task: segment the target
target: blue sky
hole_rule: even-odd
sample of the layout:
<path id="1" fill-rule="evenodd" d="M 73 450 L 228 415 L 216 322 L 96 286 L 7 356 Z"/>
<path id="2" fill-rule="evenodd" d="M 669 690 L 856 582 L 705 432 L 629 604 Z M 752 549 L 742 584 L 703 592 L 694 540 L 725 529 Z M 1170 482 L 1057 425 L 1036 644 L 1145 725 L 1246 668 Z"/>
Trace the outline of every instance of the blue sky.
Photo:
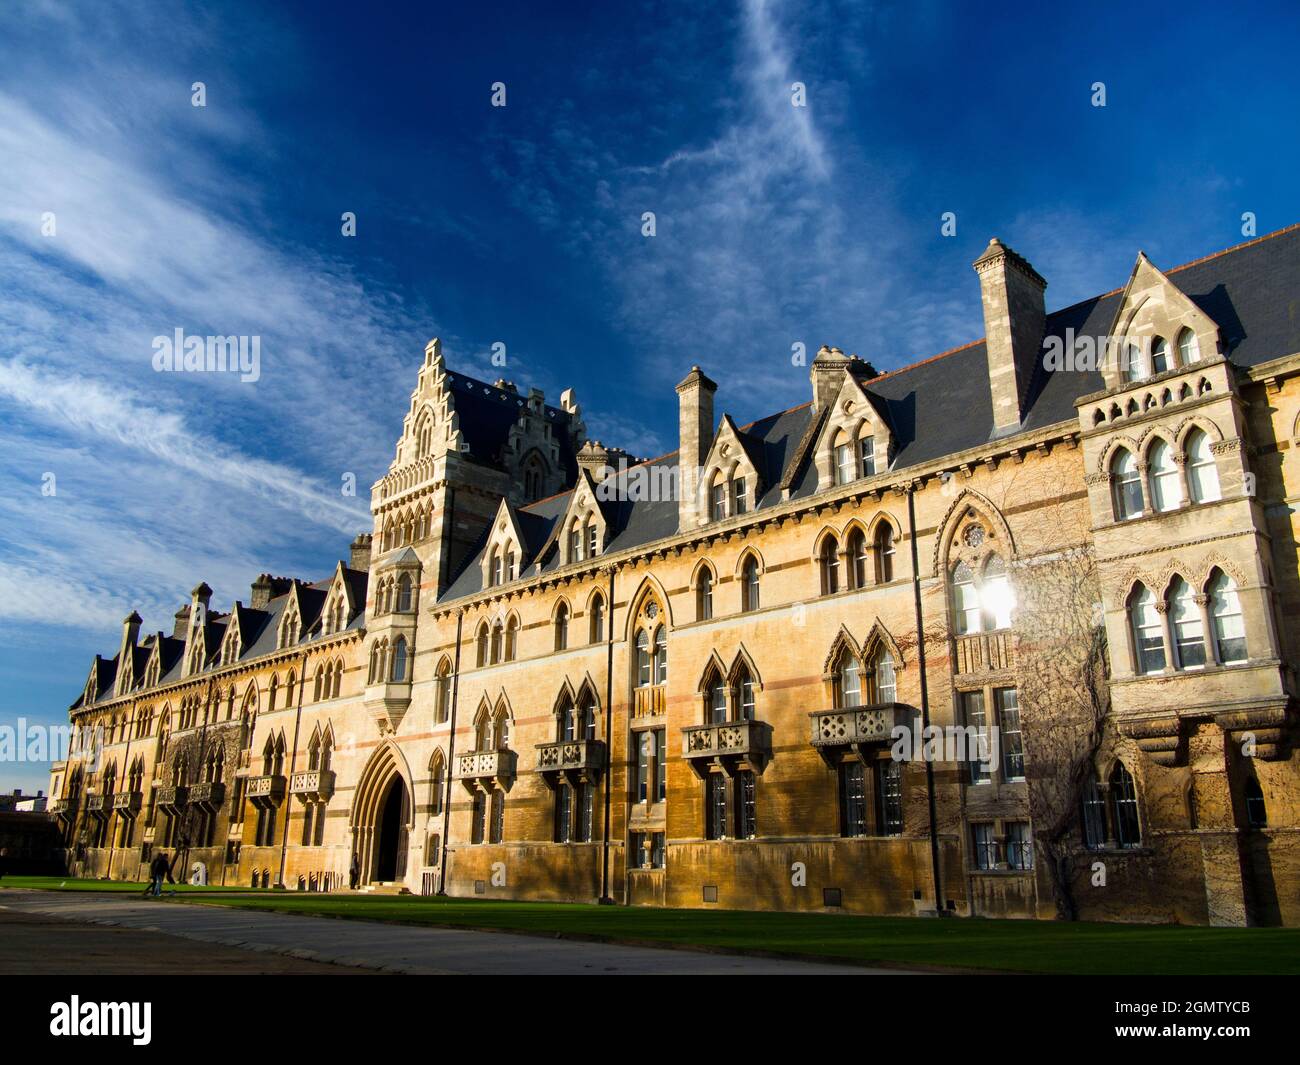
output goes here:
<path id="1" fill-rule="evenodd" d="M 983 335 L 973 261 L 994 233 L 1028 257 L 1048 280 L 1049 309 L 1122 285 L 1139 248 L 1167 267 L 1241 241 L 1242 212 L 1255 212 L 1259 234 L 1297 221 L 1300 72 L 1295 5 L 1093 5 L 1001 15 L 984 4 L 409 4 L 72 4 L 21 1 L 0 7 L 0 723 L 62 721 L 95 652 L 114 653 L 123 616 L 135 607 L 157 631 L 202 578 L 224 610 L 261 570 L 319 578 L 367 523 L 368 485 L 385 470 L 426 340 L 439 335 L 452 368 L 558 392 L 574 384 L 592 435 L 647 456 L 675 447 L 675 384 L 696 361 L 721 383 L 719 404 L 743 421 L 808 399 L 807 369 L 790 366 L 791 345 L 832 343 L 891 369 Z M 261 379 L 153 372 L 153 336 L 186 333 L 261 336 Z M 45 787 L 46 766 L 0 763 L 0 789 Z M 487 362 L 496 342 L 507 346 L 504 371 Z M 340 234 L 344 211 L 356 212 L 357 236 Z M 793 82 L 806 84 L 807 107 L 791 106 Z M 491 107 L 492 83 L 506 84 L 506 107 Z M 941 236 L 941 215 L 956 214 L 957 236 Z M 193 82 L 206 84 L 206 107 L 191 106 Z M 643 212 L 655 212 L 657 235 L 641 236 Z M 1106 84 L 1106 107 L 1092 107 L 1093 82 Z M 357 497 L 339 492 L 344 474 L 356 474 Z"/>

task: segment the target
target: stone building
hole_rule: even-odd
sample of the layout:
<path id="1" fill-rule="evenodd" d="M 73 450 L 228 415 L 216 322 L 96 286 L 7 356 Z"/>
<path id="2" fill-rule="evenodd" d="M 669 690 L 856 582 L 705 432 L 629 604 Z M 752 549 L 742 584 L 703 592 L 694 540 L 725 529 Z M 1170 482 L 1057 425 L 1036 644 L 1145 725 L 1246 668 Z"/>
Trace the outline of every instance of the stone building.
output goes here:
<path id="1" fill-rule="evenodd" d="M 141 636 L 139 615 L 127 617 L 115 656 L 96 659 L 71 717 L 95 739 L 54 770 L 51 796 L 75 872 L 138 879 L 158 847 L 221 883 L 304 890 L 345 890 L 353 862 L 364 889 L 674 906 L 1052 917 L 1224 924 L 1300 924 L 1300 776 L 1294 744 L 1300 574 L 1295 500 L 1300 494 L 1300 226 L 1162 272 L 1142 254 L 1122 288 L 1047 314 L 1044 278 L 996 239 L 974 264 L 985 312 L 985 338 L 888 374 L 830 347 L 810 365 L 811 401 L 742 426 L 714 408 L 717 385 L 697 366 L 679 384 L 678 451 L 644 463 L 589 439 L 572 391 L 552 407 L 538 391 L 476 381 L 447 367 L 436 340 L 428 344 L 390 468 L 372 487 L 373 526 L 323 580 L 260 575 L 247 600 L 219 613 L 201 582 L 168 631 Z"/>

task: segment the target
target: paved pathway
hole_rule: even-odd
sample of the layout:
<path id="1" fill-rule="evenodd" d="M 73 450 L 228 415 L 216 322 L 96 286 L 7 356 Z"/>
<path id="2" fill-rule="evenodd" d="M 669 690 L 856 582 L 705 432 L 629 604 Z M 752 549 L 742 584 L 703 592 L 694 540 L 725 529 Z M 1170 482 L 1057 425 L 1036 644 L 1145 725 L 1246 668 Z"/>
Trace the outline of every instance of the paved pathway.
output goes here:
<path id="1" fill-rule="evenodd" d="M 0 907 L 11 911 L 147 931 L 223 946 L 379 971 L 428 974 L 558 974 L 801 974 L 846 975 L 871 972 L 898 974 L 899 970 L 873 970 L 836 965 L 666 949 L 580 942 L 502 933 L 406 926 L 150 900 L 131 894 L 0 890 Z"/>

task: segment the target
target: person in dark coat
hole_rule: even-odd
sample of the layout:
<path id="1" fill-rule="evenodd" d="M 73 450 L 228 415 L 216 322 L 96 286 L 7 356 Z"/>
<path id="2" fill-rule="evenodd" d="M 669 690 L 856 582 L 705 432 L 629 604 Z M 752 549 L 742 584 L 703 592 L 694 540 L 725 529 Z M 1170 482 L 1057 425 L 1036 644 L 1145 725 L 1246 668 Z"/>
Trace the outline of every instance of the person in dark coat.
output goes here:
<path id="1" fill-rule="evenodd" d="M 349 874 L 350 878 L 350 886 L 352 890 L 356 890 L 359 882 L 359 863 L 357 855 L 354 853 L 351 858 L 350 870 Z"/>
<path id="2" fill-rule="evenodd" d="M 153 857 L 150 865 L 151 883 L 146 893 L 155 897 L 160 897 L 164 878 L 170 878 L 170 863 L 165 853 L 161 851 Z"/>

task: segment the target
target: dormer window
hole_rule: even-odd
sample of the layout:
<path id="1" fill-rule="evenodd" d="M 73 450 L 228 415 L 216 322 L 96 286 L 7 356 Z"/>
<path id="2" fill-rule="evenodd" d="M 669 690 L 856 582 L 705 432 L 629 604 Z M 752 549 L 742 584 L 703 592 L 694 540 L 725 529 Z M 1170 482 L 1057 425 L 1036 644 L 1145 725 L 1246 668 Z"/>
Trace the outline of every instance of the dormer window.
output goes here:
<path id="1" fill-rule="evenodd" d="M 877 472 L 875 452 L 874 437 L 866 436 L 859 439 L 859 458 L 861 465 L 861 476 L 866 477 L 872 476 Z"/>
<path id="2" fill-rule="evenodd" d="M 569 561 L 580 561 L 582 556 L 582 535 L 581 530 L 575 522 L 574 527 L 571 529 L 569 537 Z"/>
<path id="3" fill-rule="evenodd" d="M 1171 368 L 1170 355 L 1167 342 L 1161 337 L 1156 337 L 1153 342 L 1151 358 L 1152 374 L 1159 374 L 1165 372 Z"/>
<path id="4" fill-rule="evenodd" d="M 710 512 L 712 520 L 717 521 L 723 520 L 727 516 L 726 509 L 726 494 L 727 484 L 719 475 L 711 488 Z"/>
<path id="5" fill-rule="evenodd" d="M 746 513 L 748 506 L 748 500 L 746 480 L 742 477 L 738 477 L 733 480 L 734 500 L 734 514 L 739 515 Z"/>
<path id="6" fill-rule="evenodd" d="M 1179 362 L 1184 366 L 1197 362 L 1200 358 L 1199 344 L 1195 333 L 1189 328 L 1184 328 L 1178 335 Z"/>
<path id="7" fill-rule="evenodd" d="M 835 480 L 837 485 L 847 484 L 856 479 L 856 468 L 852 445 L 846 440 L 836 445 L 834 450 Z"/>

